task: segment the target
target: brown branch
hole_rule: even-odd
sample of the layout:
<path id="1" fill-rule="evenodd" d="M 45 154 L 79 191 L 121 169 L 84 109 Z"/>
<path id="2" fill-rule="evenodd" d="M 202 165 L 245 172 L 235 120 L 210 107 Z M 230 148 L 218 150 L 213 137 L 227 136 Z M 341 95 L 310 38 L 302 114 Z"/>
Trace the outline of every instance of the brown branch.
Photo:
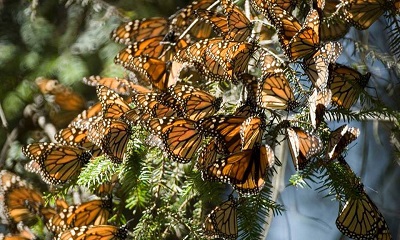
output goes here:
<path id="1" fill-rule="evenodd" d="M 8 151 L 12 143 L 17 139 L 19 132 L 18 128 L 14 128 L 12 132 L 9 135 L 8 133 L 6 141 L 4 144 L 0 154 L 0 169 L 2 169 L 5 164 L 5 163 L 7 156 Z"/>
<path id="2" fill-rule="evenodd" d="M 8 127 L 8 123 L 3 110 L 1 103 L 0 104 L 0 119 L 2 123 L 3 129 L 4 127 L 7 131 Z"/>

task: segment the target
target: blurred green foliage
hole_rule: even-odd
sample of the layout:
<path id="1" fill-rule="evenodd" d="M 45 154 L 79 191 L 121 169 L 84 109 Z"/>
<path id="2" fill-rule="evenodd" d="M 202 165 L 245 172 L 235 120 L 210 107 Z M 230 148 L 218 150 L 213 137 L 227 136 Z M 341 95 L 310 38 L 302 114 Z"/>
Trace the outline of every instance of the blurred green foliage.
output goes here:
<path id="1" fill-rule="evenodd" d="M 123 47 L 110 41 L 109 34 L 121 21 L 152 16 L 167 16 L 176 11 L 177 7 L 186 5 L 188 1 L 162 0 L 153 1 L 143 0 L 138 0 L 134 2 L 125 0 L 117 1 L 59 1 L 45 0 L 35 5 L 36 1 L 4 1 L 0 7 L 0 102 L 2 106 L 9 126 L 9 130 L 16 126 L 21 119 L 23 110 L 27 104 L 31 102 L 33 97 L 38 91 L 34 81 L 38 77 L 56 79 L 69 86 L 73 85 L 75 90 L 85 95 L 86 99 L 93 99 L 95 95 L 94 90 L 80 84 L 82 78 L 92 75 L 113 76 L 122 76 L 124 72 L 123 68 L 114 64 L 114 55 Z M 3 145 L 6 138 L 7 131 L 0 129 L 0 145 Z"/>

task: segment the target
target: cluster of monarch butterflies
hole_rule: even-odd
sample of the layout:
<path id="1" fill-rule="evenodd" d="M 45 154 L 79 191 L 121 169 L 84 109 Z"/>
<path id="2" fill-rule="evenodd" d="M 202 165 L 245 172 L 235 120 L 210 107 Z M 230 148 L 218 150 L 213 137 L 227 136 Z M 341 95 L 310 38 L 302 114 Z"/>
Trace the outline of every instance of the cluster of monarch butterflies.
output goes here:
<path id="1" fill-rule="evenodd" d="M 9 233 L 3 239 L 28 240 L 38 239 L 29 229 L 40 217 L 48 230 L 54 237 L 54 239 L 66 240 L 73 239 L 110 239 L 113 237 L 119 237 L 116 239 L 126 239 L 128 233 L 126 228 L 107 225 L 110 214 L 112 210 L 112 202 L 110 198 L 92 200 L 78 205 L 70 205 L 65 201 L 61 199 L 56 201 L 55 206 L 45 206 L 45 201 L 40 191 L 24 180 L 19 176 L 3 169 L 0 173 L 1 192 L 0 190 L 1 207 L 0 211 L 2 223 L 6 223 L 9 227 Z"/>
<path id="2" fill-rule="evenodd" d="M 345 125 L 332 131 L 325 147 L 317 132 L 324 123 L 324 115 L 330 106 L 349 110 L 357 102 L 359 93 L 367 86 L 370 74 L 362 74 L 353 68 L 335 62 L 343 50 L 341 44 L 335 41 L 344 36 L 352 25 L 359 29 L 366 29 L 386 11 L 391 11 L 395 4 L 391 1 L 377 1 L 373 3 L 352 0 L 341 3 L 337 1 L 317 1 L 310 4 L 307 16 L 301 21 L 292 14 L 297 2 L 288 0 L 269 1 L 265 0 L 250 0 L 251 6 L 273 25 L 278 35 L 280 46 L 289 61 L 285 62 L 254 40 L 263 36 L 254 31 L 254 24 L 242 10 L 230 0 L 222 0 L 218 3 L 211 0 L 199 0 L 181 9 L 169 18 L 156 17 L 124 23 L 112 32 L 111 38 L 118 43 L 128 45 L 115 56 L 115 63 L 134 73 L 139 83 L 122 78 L 93 76 L 84 79 L 85 84 L 96 87 L 99 102 L 82 112 L 54 136 L 57 143 L 34 143 L 23 147 L 23 153 L 31 160 L 26 167 L 29 171 L 38 173 L 46 183 L 56 185 L 63 184 L 77 178 L 83 166 L 96 157 L 103 155 L 116 164 L 122 164 L 126 156 L 127 145 L 132 133 L 131 126 L 140 126 L 149 132 L 153 138 L 149 143 L 160 147 L 168 159 L 181 163 L 194 161 L 204 180 L 229 183 L 240 197 L 257 194 L 263 189 L 268 174 L 272 174 L 275 158 L 272 146 L 275 140 L 266 139 L 267 133 L 284 126 L 292 159 L 296 170 L 305 170 L 314 157 L 330 162 L 340 159 L 347 146 L 359 136 L 359 130 Z M 371 238 L 391 239 L 386 223 L 377 208 L 364 191 L 360 190 L 360 197 L 348 199 L 336 222 L 338 227 L 345 235 L 357 239 Z M 240 202 L 231 195 L 228 200 L 216 207 L 208 216 L 204 224 L 205 236 L 236 239 L 238 235 L 236 209 Z M 70 217 L 78 211 L 76 207 L 65 207 L 50 217 L 47 226 L 64 239 L 84 233 L 107 232 L 116 236 L 125 230 L 110 226 L 88 227 L 89 223 L 78 226 Z M 243 87 L 244 102 L 230 114 L 218 114 L 222 104 L 222 99 L 205 90 L 209 82 L 221 82 L 227 81 Z M 290 112 L 309 106 L 310 123 L 308 129 L 298 126 L 292 121 L 288 126 L 274 117 L 285 111 Z M 300 64 L 309 80 L 309 93 L 296 96 L 293 90 L 296 82 L 290 64 Z M 105 224 L 109 214 L 101 205 L 95 208 L 102 213 L 93 214 L 96 225 Z M 180 81 L 184 74 L 198 73 L 200 79 L 191 79 L 193 86 Z M 63 91 L 53 91 L 56 101 L 63 106 Z M 47 92 L 48 81 L 39 86 Z M 365 216 L 358 211 L 368 211 Z"/>

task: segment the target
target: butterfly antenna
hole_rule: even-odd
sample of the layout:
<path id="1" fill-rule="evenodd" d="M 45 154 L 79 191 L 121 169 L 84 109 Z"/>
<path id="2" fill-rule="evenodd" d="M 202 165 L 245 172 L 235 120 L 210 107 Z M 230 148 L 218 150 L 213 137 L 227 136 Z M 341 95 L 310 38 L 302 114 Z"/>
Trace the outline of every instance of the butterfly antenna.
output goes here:
<path id="1" fill-rule="evenodd" d="M 122 226 L 124 228 L 128 228 L 130 224 L 133 220 L 136 220 L 133 218 L 129 220 Z"/>

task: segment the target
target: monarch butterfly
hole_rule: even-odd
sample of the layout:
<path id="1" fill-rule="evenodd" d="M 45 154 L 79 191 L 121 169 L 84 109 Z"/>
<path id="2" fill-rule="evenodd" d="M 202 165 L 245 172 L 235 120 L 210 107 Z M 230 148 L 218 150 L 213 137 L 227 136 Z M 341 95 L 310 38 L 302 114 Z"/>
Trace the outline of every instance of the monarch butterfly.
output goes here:
<path id="1" fill-rule="evenodd" d="M 302 28 L 302 26 L 297 19 L 288 12 L 276 4 L 272 4 L 270 8 L 271 20 L 271 21 L 277 29 L 279 33 L 279 40 L 282 46 L 284 47 L 288 46 L 288 45 L 291 40 Z"/>
<path id="2" fill-rule="evenodd" d="M 250 59 L 257 47 L 255 43 L 239 42 L 235 42 L 222 40 L 211 43 L 209 43 L 203 56 L 204 61 L 201 65 L 200 71 L 205 74 L 207 78 L 218 81 L 221 80 L 234 80 L 240 76 L 247 71 L 248 65 Z"/>
<path id="3" fill-rule="evenodd" d="M 116 182 L 112 181 L 114 182 L 105 182 L 99 185 L 94 191 L 94 193 L 98 196 L 105 197 L 103 196 L 109 195 L 111 194 L 116 184 Z"/>
<path id="4" fill-rule="evenodd" d="M 68 229 L 71 228 L 67 223 L 67 219 L 72 215 L 77 208 L 77 206 L 76 205 L 70 206 L 67 205 L 66 207 L 61 209 L 55 214 L 46 222 L 46 226 L 48 230 L 52 232 L 54 234 L 59 234 L 59 233 Z"/>
<path id="5" fill-rule="evenodd" d="M 121 51 L 126 52 L 130 51 L 130 55 L 135 56 L 139 56 L 141 55 L 155 58 L 159 58 L 163 54 L 166 49 L 164 48 L 168 47 L 167 44 L 161 44 L 161 43 L 164 39 L 165 36 L 157 36 L 145 39 L 135 42 L 131 45 L 130 45 L 125 49 Z M 167 59 L 161 59 L 164 60 L 169 60 L 169 58 L 165 58 Z"/>
<path id="6" fill-rule="evenodd" d="M 132 132 L 129 125 L 123 121 L 114 119 L 102 119 L 98 121 L 89 128 L 88 135 L 88 139 L 92 142 L 99 146 L 102 151 L 109 157 L 112 162 L 117 163 L 121 163 L 125 155 L 125 151 L 129 140 L 132 134 Z"/>
<path id="7" fill-rule="evenodd" d="M 345 147 L 347 146 L 353 141 L 358 138 L 360 132 L 358 128 L 352 128 L 354 127 L 349 128 L 347 124 L 344 125 L 331 132 L 329 139 L 327 150 L 327 158 L 330 160 L 336 159 L 337 157 L 341 155 Z"/>
<path id="8" fill-rule="evenodd" d="M 6 212 L 8 218 L 14 222 L 17 223 L 22 221 L 30 225 L 36 218 L 36 216 L 39 212 L 39 208 L 44 204 L 44 201 L 41 194 L 35 189 L 27 187 L 13 187 L 4 192 L 4 206 L 1 206 Z"/>
<path id="9" fill-rule="evenodd" d="M 50 219 L 54 218 L 57 214 L 57 213 L 66 208 L 68 208 L 68 204 L 64 199 L 58 198 L 60 199 L 56 199 L 54 206 L 55 207 L 50 206 L 46 207 L 42 207 L 40 210 L 41 215 L 43 216 L 44 222 L 46 224 L 46 226 Z"/>
<path id="10" fill-rule="evenodd" d="M 76 227 L 72 229 L 64 231 L 57 236 L 57 240 L 82 240 L 86 239 L 101 240 L 107 240 L 105 239 L 114 240 L 125 240 L 128 236 L 128 232 L 126 226 L 118 227 L 110 225 L 99 225 L 95 226 L 91 225 L 93 226 L 88 226 Z"/>
<path id="11" fill-rule="evenodd" d="M 174 80 L 169 78 L 169 72 L 171 64 L 158 59 L 146 56 L 131 56 L 132 52 L 127 48 L 123 50 L 115 57 L 114 62 L 121 65 L 128 70 L 133 71 L 141 75 L 142 79 L 151 84 L 154 87 L 162 91 L 164 90 L 176 80 Z"/>
<path id="12" fill-rule="evenodd" d="M 201 119 L 198 123 L 199 127 L 204 131 L 213 137 L 217 137 L 218 148 L 220 152 L 225 153 L 233 153 L 241 150 L 242 144 L 240 133 L 242 124 L 248 118 L 246 117 L 237 116 L 231 115 L 221 115 L 219 116 L 212 116 L 205 118 Z"/>
<path id="13" fill-rule="evenodd" d="M 145 56 L 158 59 L 165 61 L 171 60 L 173 54 L 178 50 L 186 47 L 187 45 L 186 41 L 182 39 L 176 40 L 166 35 L 167 36 L 157 36 L 136 42 L 122 50 L 119 54 L 122 59 L 124 58 L 124 55 L 128 53 L 131 57 Z"/>
<path id="14" fill-rule="evenodd" d="M 91 154 L 93 158 L 101 155 L 102 153 L 100 148 L 88 140 L 87 133 L 88 129 L 81 129 L 73 127 L 69 127 L 59 131 L 54 137 L 55 139 L 59 144 L 71 146 L 83 148 L 88 150 Z"/>
<path id="15" fill-rule="evenodd" d="M 263 49 L 261 49 L 260 52 L 261 52 L 260 56 L 262 56 L 261 59 L 261 72 L 262 70 L 263 74 L 268 73 L 274 73 L 283 69 L 284 67 L 284 63 L 279 60 L 272 55 L 270 53 Z"/>
<path id="16" fill-rule="evenodd" d="M 6 170 L 2 170 L 0 173 L 0 199 L 2 199 L 0 202 L 0 207 L 5 215 L 7 221 L 11 221 L 17 223 L 22 221 L 26 224 L 31 224 L 37 219 L 36 215 L 40 212 L 40 210 L 44 204 L 44 200 L 41 193 L 31 185 L 17 175 Z"/>
<path id="17" fill-rule="evenodd" d="M 285 75 L 282 71 L 278 71 L 275 73 L 268 73 L 264 75 L 258 90 L 258 94 L 259 98 L 258 101 L 260 106 L 264 108 L 277 109 L 288 110 L 292 110 L 297 107 L 298 104 L 294 97 L 293 92 Z"/>
<path id="18" fill-rule="evenodd" d="M 172 25 L 177 28 L 183 29 L 189 26 L 193 21 L 196 17 L 195 14 L 196 10 L 201 9 L 206 9 L 210 7 L 214 2 L 213 0 L 199 0 L 197 1 L 193 1 L 192 3 L 181 9 L 175 14 L 171 16 L 171 25 Z"/>
<path id="19" fill-rule="evenodd" d="M 358 196 L 349 197 L 346 203 L 340 213 L 335 222 L 337 227 L 342 233 L 351 238 L 356 239 L 383 239 L 388 240 L 392 239 L 392 238 L 385 220 L 383 216 L 377 207 L 365 192 L 361 183 L 360 186 L 357 186 Z"/>
<path id="20" fill-rule="evenodd" d="M 325 113 L 326 108 L 331 102 L 332 94 L 330 90 L 326 89 L 319 91 L 316 89 L 314 89 L 313 93 L 309 98 L 309 105 L 310 117 L 312 125 L 314 128 L 318 128 L 322 121 Z"/>
<path id="21" fill-rule="evenodd" d="M 376 221 L 377 221 L 376 215 L 380 216 L 379 215 L 374 206 L 367 195 L 363 194 L 360 198 L 349 198 L 341 212 L 336 220 L 336 225 L 341 232 L 347 236 L 356 239 L 377 239 L 377 225 Z"/>
<path id="22" fill-rule="evenodd" d="M 245 72 L 247 71 L 249 61 L 253 54 L 258 48 L 258 45 L 254 42 L 256 41 L 252 41 L 248 43 L 245 43 L 245 42 L 237 44 L 233 46 L 227 50 L 227 55 L 223 57 L 227 59 L 227 61 L 225 61 L 226 67 L 228 70 L 232 70 L 232 75 L 240 75 Z"/>
<path id="23" fill-rule="evenodd" d="M 40 91 L 44 94 L 54 95 L 53 101 L 59 106 L 61 110 L 66 111 L 82 111 L 85 109 L 86 103 L 85 99 L 76 92 L 75 92 L 70 88 L 60 83 L 56 80 L 41 78 L 37 78 L 35 81 L 38 86 Z"/>
<path id="24" fill-rule="evenodd" d="M 239 49 L 244 50 L 247 48 L 251 47 L 250 43 L 225 40 L 217 40 L 219 41 L 214 41 L 208 44 L 203 56 L 204 60 L 204 57 L 208 57 L 217 62 L 223 67 L 226 68 L 231 64 L 234 57 L 233 54 L 238 51 L 236 50 Z"/>
<path id="25" fill-rule="evenodd" d="M 329 65 L 329 71 L 328 88 L 330 88 L 332 92 L 332 101 L 339 106 L 348 109 L 357 101 L 359 92 L 366 86 L 368 82 L 371 75 L 370 73 L 363 75 L 357 71 L 349 67 L 340 64 L 335 63 Z"/>
<path id="26" fill-rule="evenodd" d="M 293 10 L 297 3 L 297 0 L 275 0 L 271 1 L 267 0 L 251 0 L 250 2 L 253 8 L 264 15 L 266 17 L 270 20 L 271 20 L 270 6 L 275 5 L 290 13 Z"/>
<path id="27" fill-rule="evenodd" d="M 378 213 L 379 213 L 377 219 L 377 230 L 376 234 L 378 239 L 387 240 L 392 240 L 392 236 L 390 232 L 386 222 L 382 214 L 377 209 Z M 372 203 L 372 200 L 371 201 Z"/>
<path id="28" fill-rule="evenodd" d="M 15 235 L 9 234 L 5 235 L 2 233 L 1 232 L 0 237 L 3 240 L 32 240 L 36 239 L 36 236 L 31 233 L 27 233 L 25 234 L 21 233 L 17 235 Z"/>
<path id="29" fill-rule="evenodd" d="M 107 223 L 110 213 L 112 209 L 112 203 L 110 198 L 106 199 L 100 200 L 94 200 L 86 202 L 78 206 L 71 216 L 67 218 L 67 223 L 74 226 L 97 225 L 102 225 Z"/>
<path id="30" fill-rule="evenodd" d="M 226 39 L 236 41 L 245 41 L 249 36 L 252 30 L 253 25 L 245 15 L 239 7 L 238 7 L 229 0 L 222 0 L 221 3 L 224 13 L 220 14 L 212 12 L 205 10 L 197 10 L 196 13 L 201 19 L 209 21 L 212 25 L 217 33 L 222 36 Z"/>
<path id="31" fill-rule="evenodd" d="M 90 153 L 84 149 L 75 147 L 52 143 L 41 142 L 27 145 L 22 148 L 23 153 L 32 160 L 32 163 L 27 166 L 28 170 L 39 173 L 44 181 L 49 184 L 61 184 L 66 182 L 79 175 L 82 166 L 88 163 L 91 157 Z"/>
<path id="32" fill-rule="evenodd" d="M 64 127 L 78 114 L 86 108 L 86 101 L 81 95 L 74 91 L 70 88 L 60 83 L 56 80 L 47 79 L 43 78 L 37 78 L 36 83 L 40 90 L 44 96 L 45 101 L 50 121 L 58 128 Z"/>
<path id="33" fill-rule="evenodd" d="M 394 9 L 394 1 L 376 0 L 367 0 L 363 1 L 355 0 L 345 1 L 344 8 L 344 14 L 347 21 L 351 24 L 358 29 L 363 30 L 368 28 L 381 16 L 382 16 L 385 11 L 389 10 Z"/>
<path id="34" fill-rule="evenodd" d="M 216 98 L 210 94 L 204 91 L 195 88 L 191 86 L 181 84 L 177 84 L 168 88 L 167 91 L 174 99 L 178 101 L 176 105 L 181 105 L 180 107 L 183 113 L 183 116 L 192 120 L 196 121 L 201 119 L 212 115 L 219 110 L 223 98 Z"/>
<path id="35" fill-rule="evenodd" d="M 258 77 L 252 75 L 252 74 L 245 73 L 241 75 L 241 81 L 245 89 L 246 97 L 244 103 L 250 104 L 257 108 L 257 103 L 256 103 L 258 98 L 257 94 L 258 90 Z"/>
<path id="36" fill-rule="evenodd" d="M 330 41 L 337 40 L 343 37 L 349 31 L 350 25 L 345 19 L 343 11 L 337 11 L 337 7 L 340 5 L 340 0 L 331 0 L 326 2 L 325 6 L 322 10 L 321 29 L 320 35 L 321 37 L 321 41 Z"/>
<path id="37" fill-rule="evenodd" d="M 194 1 L 190 4 L 184 8 L 183 8 L 173 15 L 170 18 L 172 29 L 175 31 L 181 32 L 185 30 L 191 24 L 192 24 L 195 19 L 195 14 L 196 10 L 207 9 L 216 1 L 212 0 L 200 0 L 198 1 Z M 202 39 L 203 38 L 208 38 L 211 34 L 211 28 L 210 24 L 203 22 L 197 22 L 190 30 L 191 36 Z"/>
<path id="38" fill-rule="evenodd" d="M 250 116 L 258 114 L 258 110 L 256 105 L 253 100 L 247 100 L 240 106 L 238 106 L 233 114 L 234 116 L 243 117 L 250 117 Z"/>
<path id="39" fill-rule="evenodd" d="M 212 36 L 213 31 L 212 26 L 210 23 L 202 21 L 203 22 L 197 22 L 190 30 L 190 34 L 193 38 L 200 39 L 207 39 L 207 38 Z"/>
<path id="40" fill-rule="evenodd" d="M 242 83 L 244 85 L 246 96 L 246 98 L 244 102 L 244 105 L 253 105 L 255 109 L 257 109 L 258 93 L 259 83 L 259 79 L 258 77 L 251 74 L 245 73 L 241 75 Z"/>
<path id="41" fill-rule="evenodd" d="M 61 232 L 74 227 L 79 227 L 89 225 L 102 225 L 107 223 L 112 207 L 111 199 L 105 199 L 103 200 L 94 200 L 86 202 L 80 205 L 73 205 L 63 209 L 49 220 L 46 225 L 49 230 L 58 235 Z"/>
<path id="42" fill-rule="evenodd" d="M 138 108 L 134 108 L 126 112 L 121 116 L 121 120 L 122 120 L 130 124 L 131 125 L 140 125 L 145 128 L 145 129 L 150 130 L 149 122 L 152 118 L 153 120 L 152 114 L 148 112 L 144 112 Z"/>
<path id="43" fill-rule="evenodd" d="M 201 21 L 211 25 L 214 30 L 219 36 L 223 36 L 226 39 L 230 39 L 227 17 L 223 14 L 218 12 L 209 11 L 209 10 L 202 9 L 200 10 L 196 10 L 195 13 L 200 20 L 201 18 Z"/>
<path id="44" fill-rule="evenodd" d="M 208 146 L 203 147 L 201 151 L 197 160 L 197 168 L 202 171 L 206 169 L 211 165 L 217 160 L 218 152 L 218 148 L 215 137 L 206 145 Z"/>
<path id="45" fill-rule="evenodd" d="M 165 35 L 169 30 L 168 24 L 168 20 L 164 18 L 158 17 L 153 18 L 145 19 L 130 21 L 132 22 L 123 23 L 111 33 L 111 39 L 118 43 L 129 45 L 135 42 L 152 37 L 156 36 Z"/>
<path id="46" fill-rule="evenodd" d="M 102 115 L 102 106 L 100 102 L 97 102 L 86 110 L 85 110 L 73 119 L 68 126 L 69 127 L 74 127 L 81 128 L 81 123 L 88 120 L 89 119 L 95 117 L 99 117 L 97 116 Z"/>
<path id="47" fill-rule="evenodd" d="M 91 76 L 87 78 L 83 78 L 83 82 L 88 85 L 91 86 L 97 86 L 101 85 L 106 87 L 114 91 L 118 94 L 126 96 L 130 96 L 134 93 L 143 93 L 150 92 L 150 90 L 146 88 L 139 85 L 133 84 L 134 83 L 124 78 L 112 77 Z"/>
<path id="48" fill-rule="evenodd" d="M 99 85 L 96 90 L 97 94 L 97 95 L 101 104 L 104 118 L 109 118 L 118 119 L 122 114 L 131 109 L 127 102 L 115 92 L 112 90 L 104 86 Z"/>
<path id="49" fill-rule="evenodd" d="M 208 56 L 208 57 L 203 56 L 203 57 L 208 59 L 204 59 L 204 64 L 200 64 L 200 63 L 195 64 L 195 67 L 202 76 L 206 79 L 212 81 L 216 81 L 233 80 L 232 69 L 231 71 L 227 71 L 224 66 L 212 58 Z"/>
<path id="50" fill-rule="evenodd" d="M 222 158 L 217 159 L 215 163 L 211 165 L 204 171 L 202 176 L 206 180 L 217 180 L 230 183 L 240 194 L 258 194 L 264 186 L 265 182 L 264 179 L 268 170 L 273 166 L 275 158 L 272 149 L 267 145 L 260 146 L 260 144 L 256 144 L 253 148 L 239 151 Z"/>
<path id="51" fill-rule="evenodd" d="M 266 126 L 265 120 L 262 118 L 256 116 L 252 116 L 252 117 L 247 118 L 242 124 L 240 131 L 240 133 L 242 144 L 241 148 L 242 150 L 251 149 L 256 145 L 257 145 L 261 144 L 262 134 L 263 136 L 263 131 Z"/>
<path id="52" fill-rule="evenodd" d="M 295 166 L 296 170 L 303 170 L 309 162 L 309 159 L 320 152 L 322 149 L 322 143 L 319 137 L 311 134 L 300 128 L 297 127 L 287 128 L 288 140 L 289 147 L 294 166 Z"/>
<path id="53" fill-rule="evenodd" d="M 137 108 L 127 111 L 121 118 L 133 125 L 139 124 L 146 129 L 150 130 L 150 120 L 154 118 L 173 117 L 182 117 L 183 114 L 177 104 L 173 104 L 175 102 L 169 94 L 165 93 L 160 94 L 152 92 L 145 94 L 137 94 L 132 97 L 132 100 L 136 107 Z M 171 105 L 169 101 L 174 101 Z"/>
<path id="54" fill-rule="evenodd" d="M 225 62 L 221 61 L 216 61 L 215 59 L 222 56 L 215 56 L 212 54 L 207 55 L 206 52 L 207 48 L 214 43 L 220 43 L 222 40 L 218 38 L 214 38 L 212 39 L 205 39 L 193 44 L 182 50 L 178 51 L 174 58 L 177 62 L 187 62 L 195 67 L 198 72 L 202 75 L 208 79 L 216 81 L 221 81 L 226 79 L 224 78 L 232 78 L 232 68 L 230 71 L 230 75 L 224 65 Z M 222 58 L 226 59 L 226 55 Z M 223 43 L 228 43 L 227 41 Z"/>
<path id="55" fill-rule="evenodd" d="M 1 170 L 0 173 L 0 193 L 8 190 L 9 188 L 17 186 L 20 187 L 24 187 L 28 185 L 26 181 L 22 179 L 17 175 L 13 173 L 6 170 Z"/>
<path id="56" fill-rule="evenodd" d="M 345 36 L 348 32 L 351 26 L 338 15 L 332 15 L 334 16 L 327 17 L 323 17 L 322 21 L 321 22 L 321 28 L 320 33 L 321 41 L 331 41 L 338 40 Z"/>
<path id="57" fill-rule="evenodd" d="M 95 187 L 95 188 L 93 191 L 97 196 L 104 197 L 108 196 L 113 193 L 112 192 L 115 186 L 118 184 L 119 180 L 118 174 L 114 174 L 109 181 L 106 181 L 102 183 Z"/>
<path id="58" fill-rule="evenodd" d="M 69 206 L 69 204 L 64 200 L 66 199 L 59 198 L 57 200 L 56 198 L 55 205 L 55 210 L 57 211 L 68 208 Z"/>
<path id="59" fill-rule="evenodd" d="M 166 156 L 171 159 L 178 162 L 183 163 L 188 163 L 193 157 L 197 152 L 201 145 L 204 137 L 202 132 L 198 130 L 197 123 L 191 120 L 182 118 L 158 118 L 150 120 L 150 127 L 155 134 L 160 138 L 163 144 L 163 149 Z"/>
<path id="60" fill-rule="evenodd" d="M 168 99 L 165 99 L 165 94 L 160 94 L 151 92 L 153 93 L 141 94 L 137 94 L 132 97 L 132 100 L 135 105 L 145 113 L 150 113 L 150 116 L 154 118 L 170 117 L 175 116 L 183 116 L 179 108 L 175 105 L 170 104 Z"/>
<path id="61" fill-rule="evenodd" d="M 320 44 L 320 12 L 314 9 L 312 9 L 308 14 L 301 30 L 293 36 L 288 45 L 285 45 L 285 51 L 290 59 L 293 61 L 299 58 L 302 58 L 308 56 L 313 53 L 317 50 Z"/>
<path id="62" fill-rule="evenodd" d="M 39 211 L 37 214 L 37 216 L 41 217 L 44 223 L 48 222 L 49 220 L 50 219 L 57 214 L 57 210 L 50 206 L 44 207 L 46 206 L 40 206 Z"/>
<path id="63" fill-rule="evenodd" d="M 237 218 L 237 209 L 238 203 L 236 199 L 231 195 L 228 200 L 224 202 L 218 206 L 213 210 L 208 215 L 203 224 L 204 234 L 209 237 L 216 238 L 233 239 L 237 239 L 238 235 Z"/>
<path id="64" fill-rule="evenodd" d="M 306 18 L 302 26 L 297 19 L 281 8 L 274 4 L 271 8 L 271 13 L 273 22 L 277 29 L 279 33 L 279 39 L 283 49 L 292 62 L 300 58 L 306 57 L 318 50 L 320 43 L 320 11 L 313 9 L 311 9 Z"/>
<path id="65" fill-rule="evenodd" d="M 79 131 L 84 131 L 87 137 L 86 141 L 90 142 L 88 143 L 82 144 L 88 147 L 90 147 L 86 150 L 93 151 L 95 155 L 96 154 L 99 155 L 103 153 L 97 148 L 98 147 L 99 147 L 95 142 L 93 142 L 94 138 L 91 136 L 94 136 L 95 132 L 93 130 L 93 126 L 97 124 L 104 119 L 103 115 L 101 111 L 98 115 L 91 117 L 87 119 L 82 119 L 72 124 L 74 125 L 68 128 L 72 128 L 79 129 Z M 71 135 L 69 130 L 65 131 L 67 132 L 64 132 L 65 136 L 56 136 L 60 141 L 66 145 L 67 145 L 74 142 L 70 140 L 66 141 L 61 138 L 66 137 L 72 139 L 75 135 Z M 91 146 L 90 143 L 94 143 L 94 145 L 98 146 L 97 147 Z M 75 145 L 79 147 L 81 146 L 77 145 Z"/>
<path id="66" fill-rule="evenodd" d="M 342 52 L 342 45 L 338 42 L 328 42 L 310 57 L 308 58 L 304 58 L 303 67 L 306 73 L 313 84 L 317 89 L 322 89 L 326 88 L 328 82 L 329 72 L 328 68 L 330 63 L 334 63 Z"/>
<path id="67" fill-rule="evenodd" d="M 206 38 L 208 39 L 201 40 L 194 43 L 190 45 L 185 48 L 178 51 L 175 55 L 173 59 L 175 61 L 182 63 L 186 63 L 186 62 L 192 65 L 201 64 L 203 63 L 203 56 L 209 44 L 216 42 L 218 42 L 222 40 L 222 38 Z"/>
<path id="68" fill-rule="evenodd" d="M 14 234 L 8 233 L 9 234 L 0 233 L 0 239 L 5 240 L 34 240 L 38 239 L 27 226 L 20 227 L 18 226 L 18 233 L 15 232 Z"/>

